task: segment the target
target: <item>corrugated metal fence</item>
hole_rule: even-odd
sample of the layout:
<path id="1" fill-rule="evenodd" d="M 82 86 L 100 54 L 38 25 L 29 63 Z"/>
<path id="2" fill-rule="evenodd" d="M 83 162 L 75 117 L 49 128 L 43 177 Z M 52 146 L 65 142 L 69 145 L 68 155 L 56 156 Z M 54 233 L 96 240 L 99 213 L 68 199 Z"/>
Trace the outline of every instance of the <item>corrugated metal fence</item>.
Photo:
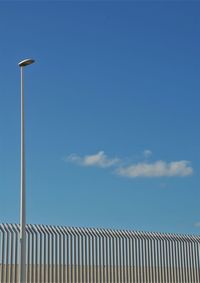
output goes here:
<path id="1" fill-rule="evenodd" d="M 105 282 L 120 283 L 124 282 L 147 283 L 193 283 L 200 282 L 200 236 L 193 236 L 169 234 L 136 232 L 121 230 L 95 229 L 77 228 L 37 225 L 27 225 L 26 229 L 27 241 L 26 274 L 27 282 L 48 282 L 93 283 L 97 282 L 101 283 Z M 14 283 L 18 282 L 19 257 L 19 226 L 10 224 L 0 224 L 0 282 L 10 282 Z"/>

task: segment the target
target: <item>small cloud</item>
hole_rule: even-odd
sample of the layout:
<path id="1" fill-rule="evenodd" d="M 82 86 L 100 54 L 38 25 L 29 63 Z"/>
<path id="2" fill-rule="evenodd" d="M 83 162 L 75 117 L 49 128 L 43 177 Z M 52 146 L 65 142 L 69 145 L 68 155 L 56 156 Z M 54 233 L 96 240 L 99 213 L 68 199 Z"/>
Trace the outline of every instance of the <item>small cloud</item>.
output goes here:
<path id="1" fill-rule="evenodd" d="M 149 158 L 152 154 L 152 151 L 148 149 L 147 149 L 143 151 L 143 154 L 145 158 Z"/>
<path id="2" fill-rule="evenodd" d="M 132 178 L 141 177 L 168 177 L 181 176 L 181 177 L 190 175 L 193 173 L 193 169 L 190 165 L 189 167 L 190 162 L 185 160 L 179 161 L 175 161 L 168 163 L 164 161 L 160 160 L 161 161 L 157 161 L 154 163 L 150 163 L 142 162 L 144 163 L 139 163 L 125 167 L 122 167 L 117 169 L 117 173 L 118 175 Z"/>
<path id="3" fill-rule="evenodd" d="M 104 151 L 99 151 L 99 152 L 93 155 L 87 155 L 82 157 L 77 155 L 78 154 L 73 154 L 67 157 L 67 161 L 70 162 L 71 162 L 84 166 L 95 166 L 103 168 L 111 167 L 112 166 L 119 162 L 119 159 L 117 158 L 108 158 Z"/>
<path id="4" fill-rule="evenodd" d="M 200 221 L 195 223 L 194 222 L 194 226 L 198 228 L 200 228 Z"/>
<path id="5" fill-rule="evenodd" d="M 78 155 L 74 154 L 72 154 L 70 155 L 66 158 L 66 159 L 67 162 L 78 163 L 76 164 L 81 163 L 81 159 Z"/>

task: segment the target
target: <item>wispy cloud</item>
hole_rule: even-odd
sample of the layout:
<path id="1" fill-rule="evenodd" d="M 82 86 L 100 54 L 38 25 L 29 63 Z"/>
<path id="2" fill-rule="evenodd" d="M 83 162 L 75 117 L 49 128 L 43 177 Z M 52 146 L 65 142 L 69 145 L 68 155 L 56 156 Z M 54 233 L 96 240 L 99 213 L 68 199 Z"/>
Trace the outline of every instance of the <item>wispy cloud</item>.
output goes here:
<path id="1" fill-rule="evenodd" d="M 194 226 L 198 228 L 200 228 L 200 221 L 195 223 L 194 222 Z"/>
<path id="2" fill-rule="evenodd" d="M 127 162 L 123 160 L 116 157 L 112 158 L 108 157 L 102 150 L 94 154 L 82 156 L 75 154 L 69 155 L 66 159 L 67 162 L 75 163 L 75 164 L 87 167 L 97 167 L 104 168 L 115 167 L 115 172 L 117 175 L 129 178 L 147 178 L 170 177 L 181 177 L 188 176 L 193 174 L 193 169 L 189 161 L 185 160 L 176 161 L 168 162 L 161 160 L 153 162 L 148 162 L 146 159 L 144 162 L 140 162 L 131 164 L 127 164 Z M 146 155 L 146 158 L 152 155 L 152 153 L 150 150 L 146 150 L 143 152 L 144 158 Z"/>
<path id="3" fill-rule="evenodd" d="M 108 158 L 104 151 L 100 151 L 97 153 L 92 155 L 80 156 L 76 154 L 73 154 L 67 157 L 67 161 L 71 162 L 84 166 L 94 166 L 104 168 L 110 167 L 114 165 L 119 162 L 119 159 L 117 158 Z"/>
<path id="4" fill-rule="evenodd" d="M 152 154 L 152 151 L 148 149 L 145 149 L 143 152 L 143 154 L 145 158 L 149 158 Z"/>
<path id="5" fill-rule="evenodd" d="M 161 160 L 153 163 L 148 163 L 144 162 L 131 165 L 126 167 L 122 167 L 118 168 L 116 172 L 117 172 L 118 175 L 132 178 L 141 177 L 168 177 L 181 176 L 181 177 L 190 175 L 193 173 L 193 169 L 190 165 L 190 162 L 185 160 L 179 161 L 175 161 L 167 163 L 167 162 Z"/>

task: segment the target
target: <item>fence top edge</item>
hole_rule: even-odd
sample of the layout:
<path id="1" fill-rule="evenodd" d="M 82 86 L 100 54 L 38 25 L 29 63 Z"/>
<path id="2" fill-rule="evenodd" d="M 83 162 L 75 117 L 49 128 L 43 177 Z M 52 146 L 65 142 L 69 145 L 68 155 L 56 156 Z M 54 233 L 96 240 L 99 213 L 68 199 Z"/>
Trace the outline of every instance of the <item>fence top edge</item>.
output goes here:
<path id="1" fill-rule="evenodd" d="M 154 232 L 138 231 L 122 229 L 123 230 L 117 229 L 95 228 L 76 227 L 72 227 L 55 225 L 43 225 L 27 224 L 26 227 L 27 231 L 33 232 L 43 233 L 44 231 L 48 233 L 54 233 L 59 235 L 63 234 L 67 232 L 72 235 L 80 235 L 81 232 L 86 236 L 97 236 L 120 237 L 137 238 L 142 239 L 149 239 L 154 240 L 152 239 L 169 240 L 176 240 L 196 242 L 200 242 L 200 235 L 188 234 L 163 233 L 161 232 Z M 4 234 L 7 230 L 15 232 L 19 231 L 19 224 L 15 224 L 1 223 L 0 225 L 0 229 Z"/>

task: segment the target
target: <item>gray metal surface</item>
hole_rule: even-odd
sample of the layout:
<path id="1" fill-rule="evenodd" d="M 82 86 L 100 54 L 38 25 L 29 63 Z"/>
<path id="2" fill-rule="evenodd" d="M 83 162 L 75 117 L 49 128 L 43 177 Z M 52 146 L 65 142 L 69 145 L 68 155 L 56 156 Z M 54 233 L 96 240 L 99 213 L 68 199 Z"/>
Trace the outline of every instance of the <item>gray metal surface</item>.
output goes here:
<path id="1" fill-rule="evenodd" d="M 75 228 L 53 226 L 35 225 L 26 225 L 26 283 L 32 283 L 55 282 L 60 283 L 64 283 L 68 282 L 73 283 L 112 283 L 176 283 L 200 283 L 200 236 L 138 232 L 122 230 L 97 229 Z M 20 232 L 19 225 L 9 224 L 0 224 L 0 283 L 18 283 L 19 272 Z"/>

